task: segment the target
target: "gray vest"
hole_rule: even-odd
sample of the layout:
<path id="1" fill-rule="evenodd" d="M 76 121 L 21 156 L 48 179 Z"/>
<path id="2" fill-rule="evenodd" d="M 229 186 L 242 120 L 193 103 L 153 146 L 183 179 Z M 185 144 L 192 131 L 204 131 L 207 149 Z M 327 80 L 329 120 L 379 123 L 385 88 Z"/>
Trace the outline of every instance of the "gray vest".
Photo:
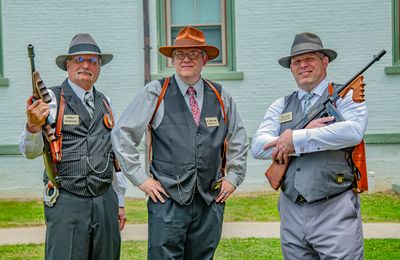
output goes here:
<path id="1" fill-rule="evenodd" d="M 285 178 L 281 186 L 282 192 L 294 202 L 300 193 L 307 201 L 312 201 L 324 198 L 347 190 L 352 184 L 354 176 L 350 166 L 346 160 L 346 152 L 339 150 L 326 151 L 302 154 L 300 157 L 292 157 L 291 162 L 286 173 Z M 282 113 L 292 112 L 293 121 L 282 123 L 280 129 L 280 135 L 287 129 L 293 129 L 300 122 L 303 117 L 302 105 L 300 99 L 299 101 L 297 91 L 285 97 L 285 106 Z M 322 103 L 329 97 L 327 88 L 317 103 Z"/>
<path id="2" fill-rule="evenodd" d="M 64 91 L 65 105 L 64 115 L 79 115 L 79 125 L 63 125 L 62 130 L 62 161 L 56 165 L 61 179 L 61 188 L 78 195 L 88 197 L 101 195 L 107 190 L 112 181 L 113 173 L 113 151 L 110 136 L 111 130 L 105 127 L 103 120 L 103 115 L 109 112 L 105 106 L 102 99 L 107 100 L 105 96 L 94 89 L 95 110 L 91 119 L 82 101 L 78 98 L 66 80 L 61 86 L 52 87 L 51 90 L 55 93 L 59 106 L 61 89 Z"/>
<path id="3" fill-rule="evenodd" d="M 152 131 L 152 150 L 153 156 L 150 170 L 155 179 L 159 180 L 171 198 L 181 205 L 186 205 L 190 204 L 195 192 L 199 193 L 209 206 L 220 191 L 212 191 L 210 187 L 213 181 L 221 177 L 221 157 L 220 153 L 225 138 L 227 134 L 227 126 L 224 122 L 220 105 L 213 91 L 204 82 L 204 96 L 199 127 L 198 128 L 180 90 L 172 76 L 168 89 L 164 98 L 164 115 L 161 123 L 158 128 Z M 208 127 L 204 119 L 208 117 L 216 117 L 219 122 L 219 126 Z M 221 92 L 221 86 L 213 83 L 220 94 Z"/>

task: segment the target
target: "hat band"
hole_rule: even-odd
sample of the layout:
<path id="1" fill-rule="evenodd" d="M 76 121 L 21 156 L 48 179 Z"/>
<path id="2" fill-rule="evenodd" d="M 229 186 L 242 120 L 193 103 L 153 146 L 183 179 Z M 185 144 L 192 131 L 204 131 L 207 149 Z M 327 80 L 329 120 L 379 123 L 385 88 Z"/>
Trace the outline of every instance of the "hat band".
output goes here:
<path id="1" fill-rule="evenodd" d="M 180 40 L 176 40 L 174 44 L 176 46 L 174 47 L 187 46 L 200 46 L 198 47 L 206 46 L 206 42 L 201 42 L 196 40 L 190 39 L 178 39 Z"/>
<path id="2" fill-rule="evenodd" d="M 303 44 L 298 44 L 294 46 L 293 47 L 291 51 L 291 56 L 297 55 L 295 54 L 298 53 L 306 51 L 318 51 L 322 49 L 322 46 L 318 44 L 310 43 L 301 43 Z"/>
<path id="3" fill-rule="evenodd" d="M 95 45 L 91 44 L 78 44 L 71 47 L 70 48 L 68 54 L 72 55 L 72 54 L 80 52 L 86 52 L 101 53 L 100 49 Z"/>

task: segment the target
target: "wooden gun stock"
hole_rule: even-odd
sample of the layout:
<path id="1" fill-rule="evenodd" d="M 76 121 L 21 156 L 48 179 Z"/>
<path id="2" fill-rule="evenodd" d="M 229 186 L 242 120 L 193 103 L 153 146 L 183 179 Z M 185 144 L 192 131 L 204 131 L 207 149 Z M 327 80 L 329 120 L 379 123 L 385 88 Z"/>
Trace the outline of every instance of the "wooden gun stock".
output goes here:
<path id="1" fill-rule="evenodd" d="M 265 173 L 265 175 L 269 181 L 270 185 L 273 189 L 278 190 L 280 186 L 288 167 L 290 162 L 290 157 L 288 161 L 289 162 L 283 163 L 285 164 L 280 164 L 276 161 L 272 161 L 272 163 Z"/>
<path id="2" fill-rule="evenodd" d="M 362 140 L 362 141 L 359 145 L 355 146 L 355 147 L 352 153 L 352 160 L 354 164 L 358 171 L 355 172 L 355 176 L 357 184 L 357 186 L 354 191 L 358 193 L 360 193 L 368 190 L 368 179 L 367 175 L 366 162 L 365 147 L 364 140 Z"/>

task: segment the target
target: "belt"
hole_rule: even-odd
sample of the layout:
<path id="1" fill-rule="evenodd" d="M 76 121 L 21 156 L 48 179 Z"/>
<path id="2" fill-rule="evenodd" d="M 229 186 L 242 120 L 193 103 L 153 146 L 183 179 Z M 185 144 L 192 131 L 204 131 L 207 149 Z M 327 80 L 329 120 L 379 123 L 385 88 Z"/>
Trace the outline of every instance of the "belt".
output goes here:
<path id="1" fill-rule="evenodd" d="M 299 194 L 295 202 L 296 203 L 301 205 L 308 204 L 312 204 L 316 203 L 330 199 L 331 199 L 338 196 L 351 189 L 352 187 L 350 186 L 349 188 L 339 193 L 334 194 L 329 196 L 323 197 L 323 198 L 311 201 L 307 201 L 301 194 Z"/>

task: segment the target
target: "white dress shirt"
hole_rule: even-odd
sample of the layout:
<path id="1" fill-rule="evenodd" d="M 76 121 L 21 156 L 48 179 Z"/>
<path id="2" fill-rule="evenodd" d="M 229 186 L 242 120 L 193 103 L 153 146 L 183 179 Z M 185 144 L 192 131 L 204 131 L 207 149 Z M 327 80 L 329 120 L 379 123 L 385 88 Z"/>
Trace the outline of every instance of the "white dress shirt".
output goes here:
<path id="1" fill-rule="evenodd" d="M 20 137 L 19 142 L 19 147 L 21 152 L 25 157 L 29 159 L 33 159 L 38 157 L 42 155 L 44 145 L 41 131 L 37 133 L 31 133 L 25 128 Z M 124 197 L 126 189 L 126 181 L 124 175 L 120 172 L 115 172 L 112 184 L 118 198 L 118 203 L 119 207 L 124 207 Z M 49 104 L 50 114 L 53 118 L 57 118 L 57 100 L 55 95 L 52 90 L 48 89 L 49 94 L 51 98 L 51 102 Z M 84 96 L 86 91 L 81 88 L 68 79 L 68 82 L 74 92 L 83 103 Z M 111 105 L 110 98 L 106 97 L 110 105 Z M 89 90 L 93 95 L 93 87 Z"/>
<path id="2" fill-rule="evenodd" d="M 352 97 L 352 89 L 345 97 L 341 98 L 336 102 L 337 110 L 346 121 L 341 122 L 337 122 L 323 127 L 310 129 L 303 129 L 293 130 L 293 143 L 296 155 L 320 151 L 331 150 L 336 150 L 356 145 L 361 141 L 365 133 L 367 125 L 368 117 L 367 107 L 365 102 L 359 103 L 353 102 Z M 263 120 L 253 138 L 251 150 L 254 158 L 261 159 L 270 159 L 274 148 L 264 150 L 262 146 L 278 138 L 280 129 L 279 117 L 282 113 L 285 105 L 283 96 L 272 103 L 266 112 Z M 311 91 L 315 94 L 311 101 L 312 105 L 319 99 L 327 87 L 329 82 L 325 79 L 316 87 Z M 297 92 L 300 101 L 306 92 L 299 88 Z"/>

